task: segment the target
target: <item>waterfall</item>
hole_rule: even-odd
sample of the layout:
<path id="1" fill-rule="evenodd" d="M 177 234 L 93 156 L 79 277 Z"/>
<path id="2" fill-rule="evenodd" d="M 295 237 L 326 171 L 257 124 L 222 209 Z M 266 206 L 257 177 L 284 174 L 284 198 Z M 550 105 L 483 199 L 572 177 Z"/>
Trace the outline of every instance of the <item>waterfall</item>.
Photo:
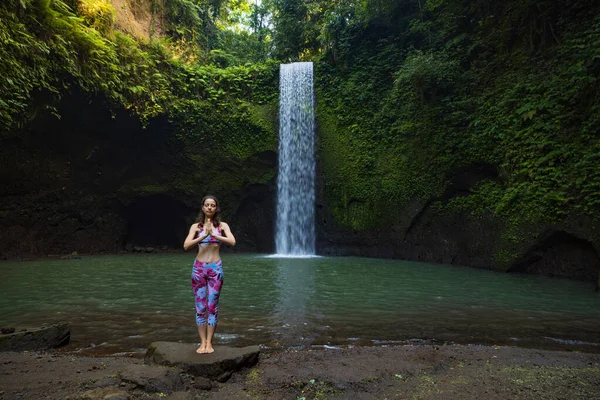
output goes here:
<path id="1" fill-rule="evenodd" d="M 280 65 L 280 102 L 279 159 L 276 233 L 276 251 L 278 255 L 315 255 L 315 168 L 314 145 L 314 109 L 313 86 L 313 65 L 310 61 Z"/>

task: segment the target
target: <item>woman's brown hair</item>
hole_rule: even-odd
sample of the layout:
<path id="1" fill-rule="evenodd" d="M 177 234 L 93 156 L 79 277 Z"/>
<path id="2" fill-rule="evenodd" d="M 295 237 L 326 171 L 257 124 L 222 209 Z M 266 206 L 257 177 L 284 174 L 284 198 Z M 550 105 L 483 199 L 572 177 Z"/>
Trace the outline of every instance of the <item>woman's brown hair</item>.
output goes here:
<path id="1" fill-rule="evenodd" d="M 213 225 L 217 228 L 220 224 L 220 208 L 218 199 L 213 195 L 206 195 L 202 200 L 200 211 L 196 222 L 203 226 L 205 221 L 205 215 L 202 209 L 207 199 L 211 199 L 215 201 L 216 205 L 216 208 L 215 213 L 213 219 Z"/>

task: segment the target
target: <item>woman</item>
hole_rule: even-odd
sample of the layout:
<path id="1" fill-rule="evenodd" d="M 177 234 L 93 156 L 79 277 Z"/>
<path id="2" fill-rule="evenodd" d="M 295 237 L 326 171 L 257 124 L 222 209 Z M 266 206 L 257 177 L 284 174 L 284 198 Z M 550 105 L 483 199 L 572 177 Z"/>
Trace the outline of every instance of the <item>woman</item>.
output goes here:
<path id="1" fill-rule="evenodd" d="M 197 222 L 191 226 L 187 237 L 184 243 L 184 249 L 187 250 L 197 245 L 198 251 L 193 267 L 191 280 L 195 298 L 196 312 L 196 323 L 200 339 L 200 345 L 196 352 L 200 354 L 213 353 L 212 339 L 217 325 L 219 295 L 223 284 L 223 275 L 222 264 L 219 253 L 220 244 L 224 243 L 234 247 L 236 241 L 228 225 L 220 220 L 220 209 L 216 197 L 209 195 L 202 198 L 202 207 Z"/>

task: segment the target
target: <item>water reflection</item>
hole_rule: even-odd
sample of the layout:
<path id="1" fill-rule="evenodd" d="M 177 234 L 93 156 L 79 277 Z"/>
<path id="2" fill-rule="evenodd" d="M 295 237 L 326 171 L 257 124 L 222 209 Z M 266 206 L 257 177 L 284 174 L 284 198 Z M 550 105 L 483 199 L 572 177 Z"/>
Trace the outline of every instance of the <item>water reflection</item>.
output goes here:
<path id="1" fill-rule="evenodd" d="M 313 310 L 308 310 L 310 301 L 315 295 L 316 270 L 315 266 L 317 258 L 270 258 L 274 262 L 277 273 L 275 283 L 278 293 L 273 320 L 274 325 L 279 325 L 278 335 L 283 342 L 304 345 L 312 343 L 315 337 L 314 330 L 308 322 L 309 316 L 313 314 Z"/>

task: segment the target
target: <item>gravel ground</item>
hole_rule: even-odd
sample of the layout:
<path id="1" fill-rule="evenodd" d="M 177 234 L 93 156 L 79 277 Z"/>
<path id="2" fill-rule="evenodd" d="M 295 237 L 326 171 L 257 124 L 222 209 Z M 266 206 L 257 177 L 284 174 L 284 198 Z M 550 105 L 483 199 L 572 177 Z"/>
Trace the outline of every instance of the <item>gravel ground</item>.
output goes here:
<path id="1" fill-rule="evenodd" d="M 529 349 L 514 347 L 459 345 L 403 345 L 405 346 L 357 347 L 326 349 L 309 349 L 263 352 L 256 367 L 240 371 L 225 383 L 214 383 L 212 390 L 203 390 L 193 377 L 182 374 L 185 393 L 148 392 L 139 387 L 121 382 L 119 373 L 130 364 L 143 364 L 143 359 L 132 357 L 93 357 L 52 352 L 14 352 L 0 353 L 0 399 L 151 399 L 344 399 L 586 399 L 600 399 L 600 354 Z M 121 396 L 109 395 L 111 390 Z"/>

